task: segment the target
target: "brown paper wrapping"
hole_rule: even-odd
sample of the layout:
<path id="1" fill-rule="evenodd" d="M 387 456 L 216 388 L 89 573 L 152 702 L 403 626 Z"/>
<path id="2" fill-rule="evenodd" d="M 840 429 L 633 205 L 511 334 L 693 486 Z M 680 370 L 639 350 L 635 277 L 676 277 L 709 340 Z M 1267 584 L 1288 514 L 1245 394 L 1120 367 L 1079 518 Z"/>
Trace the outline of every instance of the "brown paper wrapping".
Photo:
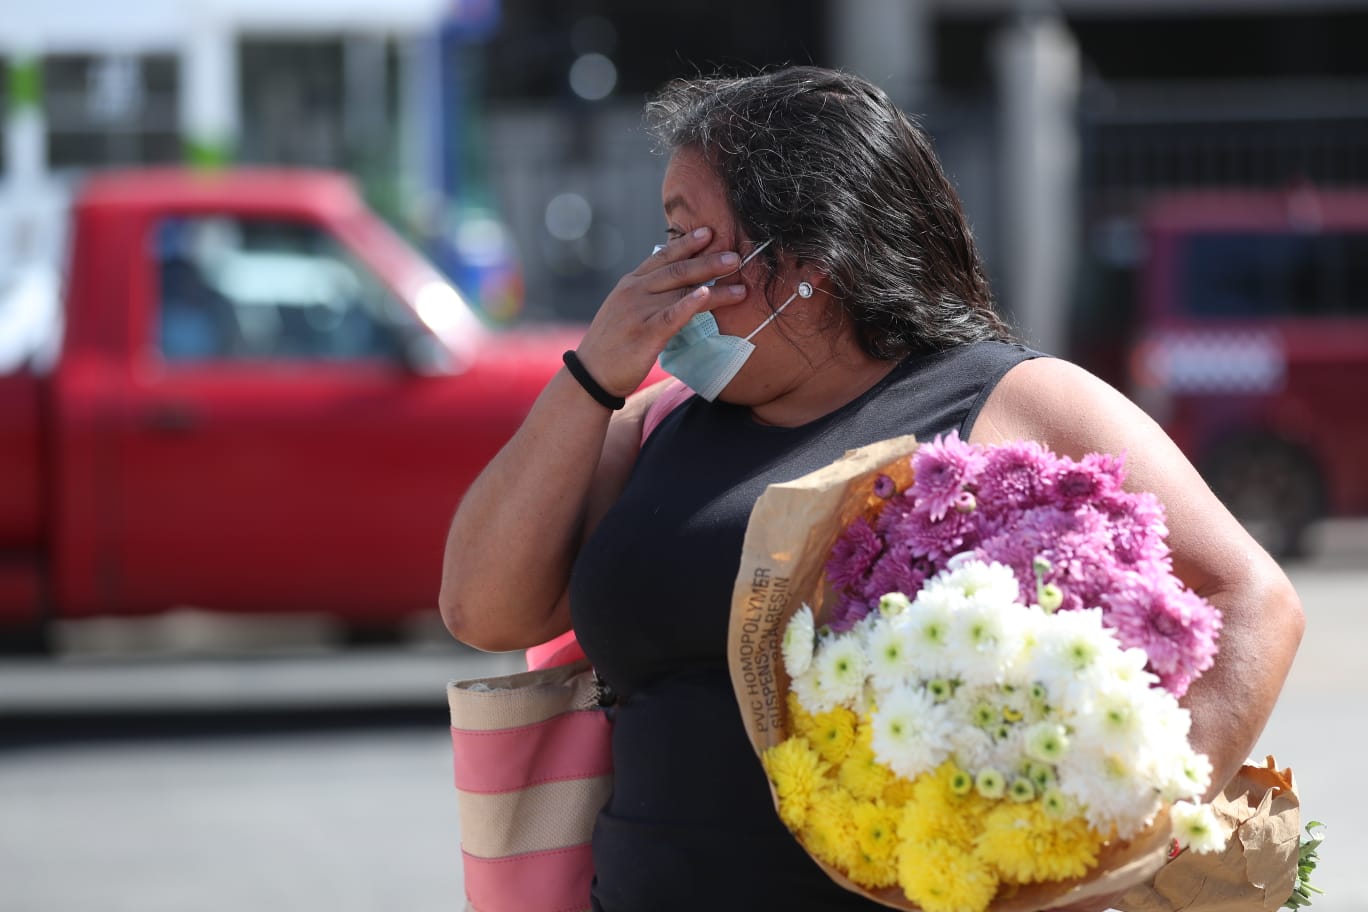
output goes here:
<path id="1" fill-rule="evenodd" d="M 781 643 L 787 621 L 806 601 L 820 626 L 834 600 L 824 581 L 824 566 L 831 548 L 844 526 L 853 518 L 878 506 L 872 488 L 879 473 L 891 475 L 902 490 L 912 480 L 909 458 L 917 446 L 914 437 L 906 436 L 855 449 L 833 464 L 794 481 L 770 486 L 757 502 L 748 524 L 730 615 L 728 654 L 731 678 L 746 729 L 757 755 L 788 737 L 786 701 L 789 680 L 783 666 Z M 1104 848 L 1092 874 L 1085 879 L 1002 889 L 989 908 L 993 912 L 1031 912 L 1116 893 L 1148 880 L 1164 863 L 1171 838 L 1167 815 L 1160 815 L 1152 826 L 1129 841 L 1119 841 Z M 849 881 L 836 869 L 814 858 L 836 882 L 890 908 L 918 909 L 897 887 L 870 891 Z"/>
<path id="2" fill-rule="evenodd" d="M 1264 767 L 1246 765 L 1211 803 L 1217 815 L 1232 833 L 1223 853 L 1197 854 L 1185 851 L 1163 866 L 1153 879 L 1127 892 L 1116 907 L 1124 912 L 1272 912 L 1282 906 L 1292 892 L 1296 881 L 1300 840 L 1300 802 L 1290 768 L 1279 772 L 1273 757 L 1268 756 Z"/>

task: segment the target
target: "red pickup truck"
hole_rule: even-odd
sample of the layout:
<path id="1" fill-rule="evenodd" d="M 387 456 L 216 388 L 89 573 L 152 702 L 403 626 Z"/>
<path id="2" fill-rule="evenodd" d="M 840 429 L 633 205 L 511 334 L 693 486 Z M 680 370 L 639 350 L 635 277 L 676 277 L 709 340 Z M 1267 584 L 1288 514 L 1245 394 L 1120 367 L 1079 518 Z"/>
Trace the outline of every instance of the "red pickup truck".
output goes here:
<path id="1" fill-rule="evenodd" d="M 43 647 L 52 619 L 146 614 L 186 605 L 227 612 L 324 612 L 355 629 L 382 628 L 435 606 L 445 529 L 459 496 L 512 432 L 583 327 L 489 330 L 451 285 L 368 210 L 345 177 L 324 172 L 234 170 L 208 175 L 175 169 L 109 173 L 89 180 L 72 207 L 57 356 L 43 367 L 29 362 L 0 374 L 0 640 L 11 649 Z"/>

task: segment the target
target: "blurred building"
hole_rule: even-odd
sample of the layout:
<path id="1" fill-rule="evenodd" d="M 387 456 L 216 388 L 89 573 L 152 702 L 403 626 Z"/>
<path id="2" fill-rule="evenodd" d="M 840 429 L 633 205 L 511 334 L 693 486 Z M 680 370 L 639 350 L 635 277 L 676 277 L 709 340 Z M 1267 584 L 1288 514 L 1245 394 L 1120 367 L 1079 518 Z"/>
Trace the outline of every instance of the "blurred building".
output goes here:
<path id="1" fill-rule="evenodd" d="M 684 10 L 619 0 L 331 0 L 145 0 L 126 9 L 92 0 L 53 0 L 8 12 L 0 38 L 5 105 L 0 222 L 18 199 L 55 194 L 86 168 L 153 162 L 272 162 L 344 168 L 359 176 L 372 202 L 454 273 L 467 253 L 502 249 L 507 225 L 523 267 L 528 317 L 586 319 L 619 275 L 636 263 L 659 232 L 658 184 L 664 165 L 639 129 L 640 105 L 650 91 L 677 75 L 805 62 L 847 67 L 881 84 L 929 128 L 973 218 L 1001 300 L 1031 341 L 1112 374 L 1127 330 L 1132 275 L 1139 249 L 1135 217 L 1150 196 L 1171 188 L 1215 185 L 1280 186 L 1296 179 L 1334 186 L 1368 181 L 1368 0 L 758 0 L 696 3 Z"/>
<path id="2" fill-rule="evenodd" d="M 8 10 L 0 30 L 0 284 L 25 262 L 60 260 L 64 214 L 74 187 L 92 169 L 184 162 L 204 168 L 238 162 L 301 165 L 347 170 L 357 176 L 373 204 L 442 259 L 449 220 L 444 200 L 456 195 L 460 169 L 446 163 L 459 158 L 449 126 L 462 97 L 442 49 L 451 41 L 476 41 L 497 24 L 498 0 L 391 0 L 383 4 L 346 0 L 144 0 L 124 7 L 93 0 L 56 0 Z M 500 241 L 487 230 L 474 238 L 476 248 Z M 454 273 L 463 265 L 448 256 Z"/>
<path id="3" fill-rule="evenodd" d="M 1133 270 L 1141 252 L 1136 220 L 1147 200 L 1170 189 L 1218 186 L 1278 187 L 1300 180 L 1329 186 L 1368 183 L 1368 13 L 1363 0 L 1056 0 L 757 0 L 743 4 L 696 4 L 688 11 L 643 7 L 628 0 L 503 0 L 501 28 L 486 50 L 491 175 L 526 262 L 530 303 L 587 316 L 616 276 L 636 262 L 660 223 L 653 206 L 663 165 L 637 130 L 641 101 L 669 77 L 723 68 L 742 73 L 761 66 L 803 62 L 849 67 L 882 85 L 929 127 L 969 209 L 1002 302 L 1033 343 L 1077 356 L 1114 380 L 1132 309 Z"/>

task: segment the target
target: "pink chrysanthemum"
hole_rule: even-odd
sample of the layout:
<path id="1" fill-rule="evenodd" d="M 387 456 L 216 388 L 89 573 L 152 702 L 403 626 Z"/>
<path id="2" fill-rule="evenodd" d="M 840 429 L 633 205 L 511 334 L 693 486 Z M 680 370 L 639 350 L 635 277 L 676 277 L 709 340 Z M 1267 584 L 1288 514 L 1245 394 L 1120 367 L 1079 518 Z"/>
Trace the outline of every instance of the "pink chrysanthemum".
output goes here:
<path id="1" fill-rule="evenodd" d="M 938 569 L 943 568 L 946 560 L 963 551 L 971 550 L 977 546 L 981 537 L 980 526 L 975 513 L 964 513 L 951 509 L 939 520 L 933 520 L 927 512 L 915 510 L 890 527 L 885 534 L 890 544 L 906 544 L 915 556 L 925 558 Z"/>
<path id="2" fill-rule="evenodd" d="M 1051 507 L 1039 507 L 1023 512 L 1019 521 L 981 544 L 976 553 L 981 559 L 1006 564 L 1012 568 L 1021 586 L 1021 597 L 1026 604 L 1035 603 L 1037 580 L 1033 563 L 1038 556 L 1049 562 L 1050 568 L 1039 581 L 1058 586 L 1063 596 L 1062 610 L 1071 610 L 1100 606 L 1103 594 L 1111 589 L 1118 569 L 1110 549 L 1105 520 L 1101 515 L 1090 509 L 1066 511 Z"/>
<path id="3" fill-rule="evenodd" d="M 874 526 L 876 533 L 891 544 L 898 540 L 897 528 L 902 525 L 912 513 L 916 505 L 913 493 L 909 490 L 887 500 L 874 522 Z"/>
<path id="4" fill-rule="evenodd" d="M 1057 459 L 1050 451 L 1035 441 L 1018 441 L 988 448 L 982 469 L 979 473 L 977 497 L 980 508 L 991 522 L 997 512 L 1005 510 L 1026 510 L 1051 503 Z"/>
<path id="5" fill-rule="evenodd" d="M 883 548 L 883 542 L 866 520 L 862 517 L 850 523 L 842 532 L 835 543 L 826 566 L 826 575 L 833 588 L 838 591 L 861 588 L 870 570 Z"/>
<path id="6" fill-rule="evenodd" d="M 953 431 L 918 448 L 913 458 L 914 478 L 913 493 L 917 501 L 917 509 L 926 511 L 932 520 L 940 521 L 953 506 L 966 486 L 974 485 L 984 464 L 984 457 L 981 449 L 960 440 L 957 433 Z"/>
<path id="7" fill-rule="evenodd" d="M 871 603 L 862 598 L 858 594 L 847 592 L 842 595 L 827 620 L 826 624 L 834 633 L 844 633 L 848 631 L 869 614 L 872 609 Z"/>
<path id="8" fill-rule="evenodd" d="M 1054 491 L 1057 502 L 1065 509 L 1071 509 L 1117 495 L 1124 480 L 1124 461 L 1110 454 L 1088 453 L 1078 463 L 1066 458 L 1060 460 L 1054 480 Z"/>
<path id="9" fill-rule="evenodd" d="M 1163 506 L 1154 495 L 1148 492 L 1133 493 L 1117 491 L 1097 498 L 1096 507 L 1107 517 L 1114 554 L 1122 565 L 1135 565 L 1153 563 L 1170 564 L 1170 552 L 1165 540 L 1168 533 Z"/>
<path id="10" fill-rule="evenodd" d="M 1221 627 L 1221 613 L 1206 600 L 1182 586 L 1163 565 L 1141 564 L 1134 570 L 1122 571 L 1119 587 L 1105 598 L 1104 613 L 1105 623 L 1114 629 L 1123 646 L 1141 648 L 1149 657 L 1149 669 L 1159 676 L 1161 686 L 1180 698 L 1193 680 L 1212 665 L 1217 649 L 1216 639 Z"/>
<path id="11" fill-rule="evenodd" d="M 874 565 L 861 594 L 865 601 L 872 604 L 877 602 L 880 597 L 890 592 L 900 592 L 912 598 L 919 592 L 926 580 L 935 570 L 931 563 L 915 554 L 910 542 L 900 541 L 887 547 Z"/>

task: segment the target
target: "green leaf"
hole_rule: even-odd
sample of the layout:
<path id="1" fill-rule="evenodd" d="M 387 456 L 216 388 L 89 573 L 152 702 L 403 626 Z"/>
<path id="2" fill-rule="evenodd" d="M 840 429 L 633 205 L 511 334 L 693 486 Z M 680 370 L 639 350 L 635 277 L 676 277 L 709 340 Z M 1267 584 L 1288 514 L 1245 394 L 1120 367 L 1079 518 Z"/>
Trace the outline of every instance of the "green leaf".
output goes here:
<path id="1" fill-rule="evenodd" d="M 1311 884 L 1309 879 L 1318 862 L 1318 849 L 1324 839 L 1324 835 L 1313 831 L 1325 825 L 1318 821 L 1311 821 L 1305 825 L 1306 835 L 1302 837 L 1299 845 L 1298 866 L 1298 876 L 1292 892 L 1282 907 L 1295 910 L 1311 904 L 1311 892 L 1322 895 L 1324 892 Z"/>

